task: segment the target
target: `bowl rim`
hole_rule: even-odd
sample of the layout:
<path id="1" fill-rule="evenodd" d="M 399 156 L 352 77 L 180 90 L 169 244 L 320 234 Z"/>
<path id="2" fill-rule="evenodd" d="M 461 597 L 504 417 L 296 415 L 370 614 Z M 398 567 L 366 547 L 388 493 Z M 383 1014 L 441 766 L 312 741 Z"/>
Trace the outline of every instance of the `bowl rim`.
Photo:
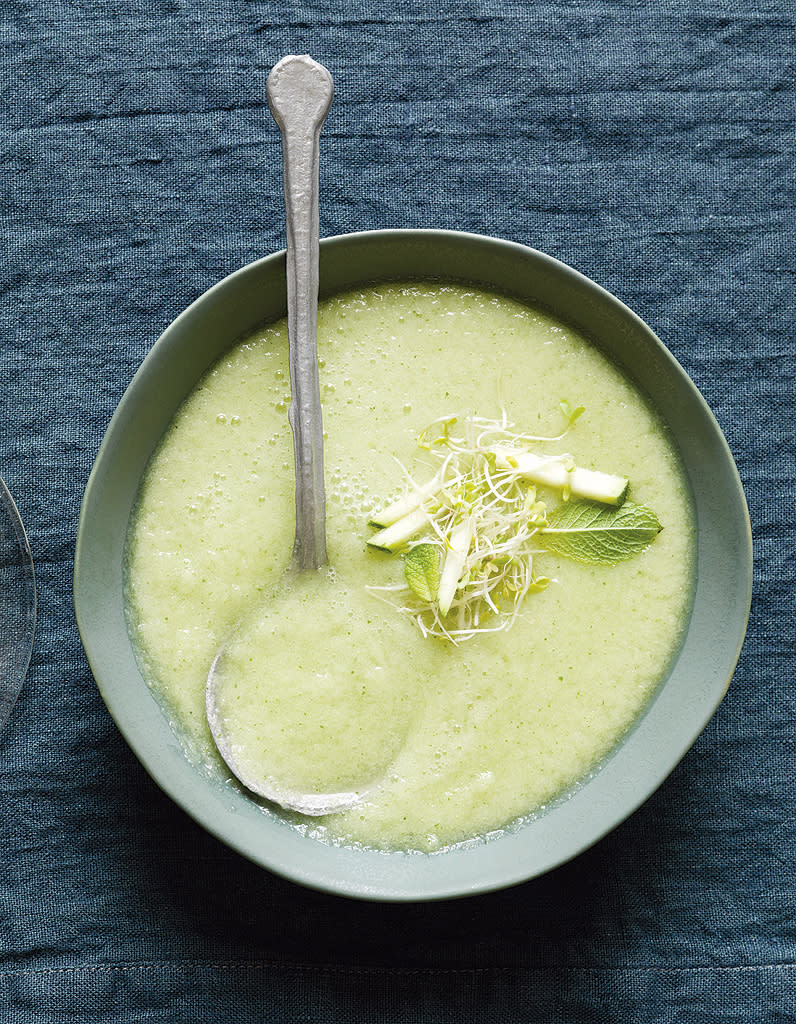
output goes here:
<path id="1" fill-rule="evenodd" d="M 4 623 L 3 652 L 4 675 L 0 679 L 0 737 L 2 735 L 20 695 L 31 661 L 36 630 L 38 602 L 36 574 L 30 542 L 17 505 L 5 481 L 0 476 L 0 516 L 4 521 L 4 528 L 0 530 L 0 544 L 2 548 L 5 596 L 15 599 L 14 617 L 12 621 Z"/>
<path id="2" fill-rule="evenodd" d="M 726 493 L 716 515 L 731 514 L 734 558 L 733 634 L 722 637 L 721 662 L 708 693 L 688 700 L 687 724 L 662 687 L 598 771 L 566 797 L 552 803 L 544 813 L 494 839 L 478 839 L 438 853 L 384 852 L 333 847 L 304 836 L 278 816 L 258 808 L 256 820 L 241 813 L 239 792 L 203 780 L 167 723 L 166 715 L 139 674 L 146 696 L 115 682 L 114 666 L 131 640 L 118 636 L 118 618 L 102 606 L 106 588 L 117 583 L 121 567 L 107 564 L 106 538 L 96 510 L 108 502 L 113 483 L 108 465 L 125 432 L 131 428 L 143 391 L 156 386 L 163 355 L 195 322 L 244 282 L 284 267 L 284 249 L 244 265 L 206 290 L 169 324 L 145 356 L 116 407 L 100 445 L 82 499 L 75 548 L 73 599 L 79 633 L 99 691 L 121 733 L 157 785 L 208 832 L 262 867 L 314 889 L 357 898 L 395 902 L 441 899 L 487 892 L 529 880 L 577 856 L 623 822 L 662 784 L 702 731 L 726 693 L 743 644 L 752 597 L 752 545 L 749 515 L 740 477 L 721 429 L 695 384 L 649 326 L 617 297 L 562 261 L 517 242 L 474 233 L 427 228 L 397 228 L 343 234 L 321 239 L 321 297 L 342 290 L 334 284 L 334 261 L 354 246 L 461 247 L 465 252 L 486 249 L 492 256 L 531 263 L 579 291 L 645 338 L 686 397 L 693 415 L 704 427 L 714 457 L 721 462 Z M 668 729 L 666 762 L 641 756 L 651 715 Z M 622 776 L 619 755 L 630 744 L 641 759 L 641 770 L 633 780 Z M 588 828 L 580 818 L 585 790 L 599 791 L 603 817 L 587 816 Z M 698 629 L 718 644 L 716 628 L 703 614 Z M 262 841 L 256 822 L 266 822 L 267 844 Z M 166 729 L 158 726 L 152 707 L 156 707 Z M 673 674 L 684 655 L 682 649 L 669 673 Z M 698 550 L 698 576 L 704 567 Z M 434 865 L 444 857 L 444 871 Z M 508 292 L 494 284 L 493 291 Z"/>

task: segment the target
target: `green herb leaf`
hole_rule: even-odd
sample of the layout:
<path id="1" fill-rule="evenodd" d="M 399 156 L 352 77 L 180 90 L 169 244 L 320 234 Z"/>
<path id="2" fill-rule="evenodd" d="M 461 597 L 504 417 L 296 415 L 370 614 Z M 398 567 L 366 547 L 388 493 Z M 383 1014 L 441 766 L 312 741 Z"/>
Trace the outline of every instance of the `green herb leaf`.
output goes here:
<path id="1" fill-rule="evenodd" d="M 440 571 L 441 553 L 439 546 L 429 543 L 424 543 L 412 547 L 406 554 L 404 558 L 404 574 L 409 587 L 422 601 L 434 601 L 437 596 L 441 575 Z"/>
<path id="2" fill-rule="evenodd" d="M 579 406 L 573 410 L 568 401 L 564 398 L 559 404 L 560 409 L 568 421 L 568 427 L 571 427 L 576 421 L 585 411 L 585 406 Z"/>
<path id="3" fill-rule="evenodd" d="M 588 502 L 572 502 L 559 505 L 549 516 L 539 535 L 544 544 L 552 551 L 582 563 L 600 565 L 612 565 L 635 556 L 653 541 L 662 527 L 654 512 L 648 507 L 626 501 L 618 508 L 604 506 Z"/>

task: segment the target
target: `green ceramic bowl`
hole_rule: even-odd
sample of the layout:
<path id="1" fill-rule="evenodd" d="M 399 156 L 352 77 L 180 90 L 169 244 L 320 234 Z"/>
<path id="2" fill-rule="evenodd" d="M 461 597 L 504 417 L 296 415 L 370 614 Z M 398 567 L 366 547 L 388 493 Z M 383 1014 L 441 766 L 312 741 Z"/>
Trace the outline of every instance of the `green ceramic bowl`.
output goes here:
<path id="1" fill-rule="evenodd" d="M 489 841 L 429 855 L 373 852 L 327 846 L 301 834 L 239 789 L 203 773 L 190 763 L 166 716 L 139 671 L 125 623 L 123 585 L 125 533 L 142 475 L 172 416 L 210 364 L 234 342 L 260 324 L 285 316 L 285 253 L 274 254 L 239 270 L 203 295 L 164 332 L 139 369 L 112 418 L 86 488 L 77 537 L 74 590 L 77 619 L 85 649 L 102 696 L 123 735 L 155 781 L 200 824 L 242 854 L 266 868 L 306 885 L 351 896 L 387 900 L 425 900 L 489 891 L 534 877 L 577 855 L 621 822 L 661 784 L 701 732 L 725 693 L 743 642 L 750 605 L 752 568 L 748 512 L 736 468 L 718 425 L 691 380 L 649 328 L 622 303 L 579 273 L 544 254 L 510 242 L 452 231 L 371 231 L 321 241 L 321 295 L 327 295 L 368 282 L 431 277 L 470 282 L 543 308 L 587 334 L 644 391 L 669 427 L 680 450 L 693 491 L 698 533 L 696 594 L 686 636 L 669 675 L 637 724 L 589 781 L 520 828 Z"/>

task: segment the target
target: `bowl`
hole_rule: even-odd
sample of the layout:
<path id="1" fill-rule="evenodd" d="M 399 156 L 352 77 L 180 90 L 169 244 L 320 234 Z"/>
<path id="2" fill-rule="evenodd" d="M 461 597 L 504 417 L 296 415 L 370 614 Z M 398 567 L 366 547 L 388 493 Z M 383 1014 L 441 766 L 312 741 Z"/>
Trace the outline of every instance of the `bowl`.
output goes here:
<path id="1" fill-rule="evenodd" d="M 751 539 L 747 507 L 735 464 L 717 423 L 694 384 L 654 333 L 625 305 L 589 279 L 547 255 L 512 242 L 465 233 L 431 230 L 384 230 L 323 239 L 320 249 L 320 297 L 368 283 L 424 278 L 467 282 L 542 308 L 581 331 L 633 380 L 668 426 L 679 449 L 693 496 L 697 528 L 696 581 L 692 608 L 682 644 L 660 688 L 637 722 L 588 781 L 523 824 L 494 838 L 427 854 L 367 850 L 330 846 L 301 833 L 240 790 L 200 772 L 187 757 L 165 713 L 141 675 L 126 625 L 124 601 L 124 550 L 129 519 L 147 463 L 180 404 L 216 358 L 243 335 L 286 314 L 285 253 L 276 253 L 240 269 L 206 292 L 167 328 L 145 359 L 116 409 L 100 448 L 82 502 L 75 554 L 74 601 L 80 634 L 101 695 L 125 739 L 157 784 L 206 830 L 262 867 L 310 887 L 354 897 L 395 901 L 439 899 L 494 890 L 532 878 L 576 856 L 624 820 L 663 782 L 706 725 L 725 693 L 739 655 L 749 615 L 752 574 Z"/>
<path id="2" fill-rule="evenodd" d="M 35 628 L 37 602 L 34 570 L 30 545 L 16 505 L 2 478 L 0 478 L 0 734 L 3 729 L 18 698 L 31 658 Z"/>

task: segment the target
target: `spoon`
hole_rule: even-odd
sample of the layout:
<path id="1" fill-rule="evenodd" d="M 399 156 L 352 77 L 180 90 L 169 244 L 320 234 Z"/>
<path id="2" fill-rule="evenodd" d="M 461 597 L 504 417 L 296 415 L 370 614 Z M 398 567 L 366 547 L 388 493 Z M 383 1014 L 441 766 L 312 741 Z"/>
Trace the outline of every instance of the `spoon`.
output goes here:
<path id="1" fill-rule="evenodd" d="M 334 83 L 327 69 L 307 56 L 286 56 L 272 70 L 266 83 L 270 108 L 282 134 L 287 246 L 287 294 L 290 374 L 292 398 L 288 414 L 294 438 L 294 455 L 296 478 L 296 527 L 294 558 L 299 570 L 316 569 L 326 563 L 325 506 L 322 423 L 316 338 L 319 246 L 319 135 L 332 101 Z"/>
<path id="2" fill-rule="evenodd" d="M 326 564 L 325 499 L 323 472 L 323 441 L 316 338 L 319 240 L 318 184 L 320 131 L 333 98 L 333 82 L 328 70 L 308 56 L 285 56 L 271 71 L 266 85 L 269 104 L 282 136 L 287 247 L 287 296 L 290 374 L 292 398 L 288 414 L 294 437 L 296 528 L 291 571 L 301 573 L 311 588 L 317 585 L 317 571 Z M 248 789 L 286 808 L 310 815 L 323 815 L 351 807 L 362 799 L 363 786 L 336 792 L 304 792 L 281 781 L 277 775 L 254 776 L 244 760 L 222 712 L 224 686 L 236 686 L 234 660 L 231 667 L 226 663 L 230 645 L 248 630 L 256 638 L 258 625 L 244 624 L 217 653 L 206 682 L 206 715 L 217 748 L 232 772 Z M 278 589 L 267 601 L 281 610 L 271 616 L 277 623 L 297 614 L 294 605 L 286 616 L 281 611 L 282 592 Z"/>

